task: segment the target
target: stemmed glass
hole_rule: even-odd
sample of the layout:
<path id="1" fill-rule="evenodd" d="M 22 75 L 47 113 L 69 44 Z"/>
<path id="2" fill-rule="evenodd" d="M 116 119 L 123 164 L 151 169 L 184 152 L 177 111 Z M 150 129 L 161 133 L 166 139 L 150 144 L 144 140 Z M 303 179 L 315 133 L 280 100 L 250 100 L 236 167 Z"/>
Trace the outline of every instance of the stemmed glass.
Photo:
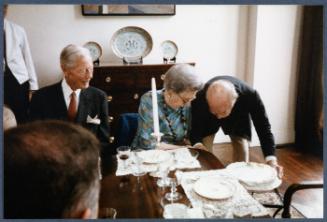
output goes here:
<path id="1" fill-rule="evenodd" d="M 119 159 L 122 160 L 123 164 L 123 170 L 126 170 L 126 161 L 129 159 L 130 155 L 131 148 L 128 146 L 121 146 L 117 148 L 117 154 Z"/>
<path id="2" fill-rule="evenodd" d="M 165 194 L 165 198 L 169 201 L 174 201 L 178 200 L 182 198 L 182 195 L 181 194 L 177 192 L 177 179 L 175 178 L 171 178 L 169 179 L 170 181 L 170 185 L 171 189 L 170 192 Z"/>
<path id="3" fill-rule="evenodd" d="M 158 179 L 157 184 L 160 187 L 166 187 L 170 185 L 170 181 L 167 176 L 168 176 L 170 169 L 169 165 L 161 164 L 159 167 L 159 171 L 160 179 Z"/>
<path id="4" fill-rule="evenodd" d="M 144 150 L 139 148 L 137 149 L 136 149 L 132 151 L 133 155 L 133 159 L 135 164 L 133 166 L 133 173 L 131 173 L 135 176 L 139 177 L 145 175 L 146 173 L 143 168 L 142 163 L 143 165 L 143 159 L 141 155 L 141 151 L 142 153 Z"/>
<path id="5" fill-rule="evenodd" d="M 172 153 L 171 151 L 172 159 L 172 164 L 169 168 L 169 170 L 173 171 L 177 169 L 176 168 L 177 160 L 175 151 L 173 151 Z"/>
<path id="6" fill-rule="evenodd" d="M 99 180 L 102 180 L 102 173 L 101 162 L 101 158 L 99 155 L 98 160 L 98 166 Z"/>

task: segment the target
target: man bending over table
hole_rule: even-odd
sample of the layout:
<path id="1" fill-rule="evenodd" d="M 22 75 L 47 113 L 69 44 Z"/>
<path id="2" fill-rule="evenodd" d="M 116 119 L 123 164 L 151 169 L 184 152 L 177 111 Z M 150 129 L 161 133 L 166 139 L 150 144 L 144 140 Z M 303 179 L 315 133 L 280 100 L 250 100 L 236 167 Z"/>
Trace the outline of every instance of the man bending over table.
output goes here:
<path id="1" fill-rule="evenodd" d="M 233 148 L 233 161 L 249 161 L 249 141 L 251 138 L 251 118 L 257 133 L 267 165 L 268 164 L 276 169 L 280 178 L 283 176 L 283 168 L 278 163 L 275 154 L 275 144 L 274 139 L 264 105 L 257 91 L 253 89 L 244 82 L 232 76 L 217 76 L 207 82 L 204 88 L 198 92 L 196 99 L 192 101 L 192 128 L 190 134 L 191 143 L 196 147 L 205 147 L 212 151 L 213 142 L 215 134 L 221 127 L 226 135 L 230 136 Z"/>

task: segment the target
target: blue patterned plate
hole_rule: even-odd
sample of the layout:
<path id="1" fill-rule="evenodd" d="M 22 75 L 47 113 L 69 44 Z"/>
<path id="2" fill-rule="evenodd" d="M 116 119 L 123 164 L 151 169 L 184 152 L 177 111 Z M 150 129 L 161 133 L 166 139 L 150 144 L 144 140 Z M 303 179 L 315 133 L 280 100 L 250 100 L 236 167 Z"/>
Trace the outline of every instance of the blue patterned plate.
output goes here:
<path id="1" fill-rule="evenodd" d="M 116 56 L 122 58 L 133 59 L 142 57 L 143 58 L 149 54 L 152 49 L 153 44 L 152 39 L 149 33 L 145 30 L 139 27 L 132 26 L 128 26 L 120 29 L 116 31 L 111 39 L 110 44 L 112 49 Z"/>

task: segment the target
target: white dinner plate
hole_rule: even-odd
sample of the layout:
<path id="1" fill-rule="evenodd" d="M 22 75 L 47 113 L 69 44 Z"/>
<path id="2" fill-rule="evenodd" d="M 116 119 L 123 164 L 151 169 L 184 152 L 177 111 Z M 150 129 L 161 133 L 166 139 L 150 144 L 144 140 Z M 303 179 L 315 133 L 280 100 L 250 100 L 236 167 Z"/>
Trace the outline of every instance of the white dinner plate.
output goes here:
<path id="1" fill-rule="evenodd" d="M 227 181 L 225 181 L 221 178 L 217 177 L 203 177 L 196 181 L 193 186 L 193 190 L 199 195 L 206 198 L 210 199 L 219 200 L 227 199 L 233 196 L 234 193 L 236 189 L 234 184 L 231 183 Z"/>
<path id="2" fill-rule="evenodd" d="M 143 160 L 144 163 L 147 163 L 154 164 L 163 162 L 167 160 L 171 157 L 171 154 L 169 152 L 161 150 L 148 150 L 146 151 L 142 151 L 139 155 Z"/>

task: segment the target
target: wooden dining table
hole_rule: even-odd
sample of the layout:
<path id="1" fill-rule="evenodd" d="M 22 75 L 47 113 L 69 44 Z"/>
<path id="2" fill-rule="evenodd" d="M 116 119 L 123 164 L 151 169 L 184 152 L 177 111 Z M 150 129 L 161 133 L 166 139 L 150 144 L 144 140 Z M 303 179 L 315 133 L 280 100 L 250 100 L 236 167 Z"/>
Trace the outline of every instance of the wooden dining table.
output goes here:
<path id="1" fill-rule="evenodd" d="M 116 156 L 113 156 L 102 159 L 102 175 L 99 208 L 115 208 L 117 212 L 116 218 L 163 218 L 163 202 L 165 193 L 169 192 L 169 188 L 161 188 L 157 186 L 157 178 L 149 175 L 149 173 L 143 176 L 137 177 L 132 175 L 120 176 L 115 175 L 117 168 L 117 161 Z M 221 169 L 225 167 L 213 154 L 204 150 L 196 149 L 199 153 L 198 159 L 202 168 L 182 170 L 183 171 L 210 170 L 213 169 Z M 189 203 L 181 186 L 176 187 L 183 197 L 183 198 L 177 202 Z M 174 175 L 174 171 L 169 173 L 169 177 Z"/>

